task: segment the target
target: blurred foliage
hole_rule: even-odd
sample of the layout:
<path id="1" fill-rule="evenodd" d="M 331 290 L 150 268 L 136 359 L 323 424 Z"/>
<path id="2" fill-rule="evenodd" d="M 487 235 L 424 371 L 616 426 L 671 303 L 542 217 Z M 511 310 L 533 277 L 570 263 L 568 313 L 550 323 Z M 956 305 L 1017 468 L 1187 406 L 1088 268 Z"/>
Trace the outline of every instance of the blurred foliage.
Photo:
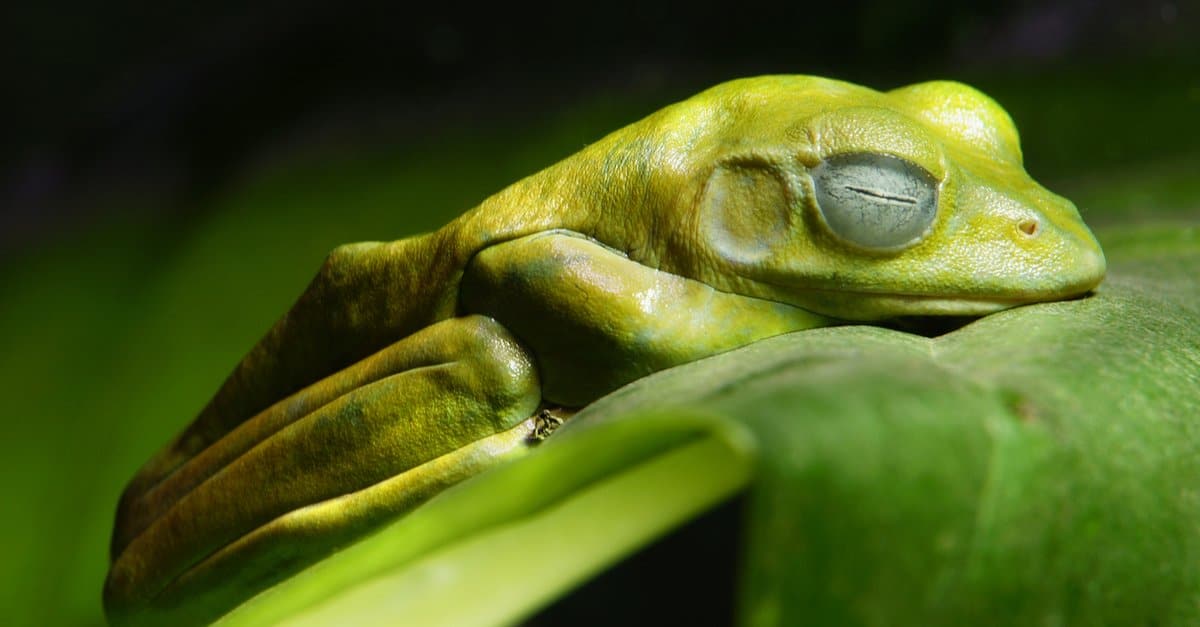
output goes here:
<path id="1" fill-rule="evenodd" d="M 0 436 L 8 445 L 0 469 L 9 512 L 0 525 L 8 549 L 0 575 L 0 596 L 12 624 L 101 624 L 99 592 L 107 561 L 106 549 L 117 493 L 136 467 L 192 417 L 242 354 L 298 294 L 329 249 L 346 241 L 395 238 L 435 227 L 510 182 L 553 162 L 603 134 L 712 82 L 723 70 L 710 64 L 706 69 L 636 85 L 574 87 L 570 96 L 541 90 L 524 100 L 532 110 L 460 115 L 455 126 L 421 130 L 333 132 L 268 151 L 216 140 L 210 157 L 223 174 L 205 179 L 186 214 L 163 213 L 154 189 L 118 186 L 76 201 L 103 213 L 86 231 L 66 230 L 29 242 L 0 267 L 0 334 L 7 349 L 0 355 L 5 409 Z M 1193 175 L 1200 160 L 1200 88 L 1195 65 L 1185 58 L 1125 64 L 1078 65 L 1045 70 L 955 69 L 935 61 L 952 43 L 929 49 L 922 64 L 896 71 L 895 43 L 853 47 L 863 54 L 892 54 L 890 63 L 838 73 L 883 88 L 928 77 L 929 68 L 972 83 L 997 98 L 1013 115 L 1022 133 L 1029 168 L 1035 177 L 1077 201 L 1089 221 L 1132 223 L 1145 213 L 1194 222 L 1200 202 L 1200 184 Z M 234 100 L 187 100 L 215 83 L 199 81 L 177 98 L 201 108 L 210 103 L 219 113 L 173 138 L 157 156 L 209 136 L 231 137 L 218 126 L 227 113 L 233 134 L 275 125 L 269 103 L 240 118 Z M 89 79 L 96 67 L 82 54 L 59 60 L 77 64 L 34 128 L 66 127 L 75 110 L 66 105 L 78 92 L 69 81 Z M 99 152 L 128 128 L 143 129 L 148 141 L 158 141 L 154 128 L 135 123 L 153 104 L 133 107 L 107 130 L 71 135 Z M 840 67 L 827 56 L 802 64 L 789 54 L 787 60 L 736 65 L 770 71 L 820 72 Z M 842 36 L 889 42 L 891 21 L 878 19 L 865 32 Z M 355 79 L 363 90 L 388 72 L 379 65 Z M 486 88 L 462 108 L 468 112 L 489 108 Z M 63 24 L 86 30 L 92 19 L 82 14 Z M 501 55 L 490 71 L 503 73 L 514 58 Z M 278 100 L 305 99 L 302 90 L 284 89 Z M 812 23 L 796 22 L 796 33 L 819 33 Z M 246 57 L 235 54 L 230 62 L 207 67 L 216 72 Z M 503 48 L 504 37 L 495 34 L 488 52 Z M 757 47 L 760 60 L 780 51 Z M 264 75 L 246 71 L 244 86 Z M 278 14 L 264 10 L 251 26 Z M 76 30 L 59 33 L 69 43 Z"/>

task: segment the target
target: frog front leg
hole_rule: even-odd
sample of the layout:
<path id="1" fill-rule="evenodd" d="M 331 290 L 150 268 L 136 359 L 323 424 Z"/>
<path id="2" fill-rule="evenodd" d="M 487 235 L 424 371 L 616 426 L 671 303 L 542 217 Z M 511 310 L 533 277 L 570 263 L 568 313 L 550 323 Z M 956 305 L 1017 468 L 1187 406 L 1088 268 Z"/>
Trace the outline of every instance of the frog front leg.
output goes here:
<path id="1" fill-rule="evenodd" d="M 466 269 L 460 294 L 461 311 L 489 315 L 515 334 L 532 351 L 542 379 L 543 402 L 578 408 L 625 384 L 653 372 L 706 357 L 778 334 L 832 324 L 830 319 L 789 305 L 720 291 L 699 281 L 655 269 L 580 233 L 554 229 L 489 247 L 476 255 Z"/>
<path id="2" fill-rule="evenodd" d="M 535 415 L 540 404 L 580 407 L 617 387 L 649 373 L 784 332 L 827 324 L 827 319 L 787 305 L 720 292 L 702 283 L 650 268 L 575 232 L 549 231 L 492 246 L 477 254 L 463 273 L 459 317 L 441 321 L 277 403 L 227 433 L 156 484 L 132 498 L 119 523 L 131 538 L 118 548 L 106 589 L 106 603 L 112 618 L 206 620 L 455 483 L 525 449 L 547 431 Z"/>
<path id="3" fill-rule="evenodd" d="M 128 622 L 201 622 L 243 600 L 248 591 L 261 589 L 370 529 L 374 525 L 403 513 L 450 485 L 526 448 L 534 434 L 541 391 L 537 373 L 525 348 L 495 321 L 476 314 L 438 322 L 284 399 L 238 426 L 132 501 L 124 513 L 133 538 L 118 551 L 106 583 L 105 600 L 111 618 Z M 188 617 L 170 613 L 181 607 Z"/>

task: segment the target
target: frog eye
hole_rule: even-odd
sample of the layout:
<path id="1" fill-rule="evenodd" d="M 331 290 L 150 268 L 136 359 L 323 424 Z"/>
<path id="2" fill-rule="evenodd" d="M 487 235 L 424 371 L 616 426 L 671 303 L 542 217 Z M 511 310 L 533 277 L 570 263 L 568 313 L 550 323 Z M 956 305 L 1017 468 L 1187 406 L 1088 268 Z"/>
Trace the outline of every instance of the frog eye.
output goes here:
<path id="1" fill-rule="evenodd" d="M 907 161 L 888 155 L 869 153 L 855 153 L 830 157 L 811 170 L 817 205 L 826 224 L 834 235 L 852 244 L 871 249 L 894 249 L 916 243 L 934 221 L 937 205 L 937 181 L 927 171 Z"/>

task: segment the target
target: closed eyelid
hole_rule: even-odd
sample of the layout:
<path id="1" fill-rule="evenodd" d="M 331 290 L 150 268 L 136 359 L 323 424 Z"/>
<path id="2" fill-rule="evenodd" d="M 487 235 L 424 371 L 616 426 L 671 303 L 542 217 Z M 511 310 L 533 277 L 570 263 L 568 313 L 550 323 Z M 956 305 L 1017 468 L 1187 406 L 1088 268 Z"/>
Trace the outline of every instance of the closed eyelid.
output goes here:
<path id="1" fill-rule="evenodd" d="M 888 192 L 881 190 L 849 185 L 845 185 L 846 188 L 857 193 L 879 199 L 914 205 L 920 201 L 917 198 Z"/>
<path id="2" fill-rule="evenodd" d="M 829 232 L 844 243 L 878 252 L 896 251 L 915 244 L 929 232 L 937 214 L 939 186 L 935 177 L 922 167 L 904 159 L 886 154 L 866 152 L 843 154 L 827 158 L 810 171 L 814 187 L 816 207 Z"/>

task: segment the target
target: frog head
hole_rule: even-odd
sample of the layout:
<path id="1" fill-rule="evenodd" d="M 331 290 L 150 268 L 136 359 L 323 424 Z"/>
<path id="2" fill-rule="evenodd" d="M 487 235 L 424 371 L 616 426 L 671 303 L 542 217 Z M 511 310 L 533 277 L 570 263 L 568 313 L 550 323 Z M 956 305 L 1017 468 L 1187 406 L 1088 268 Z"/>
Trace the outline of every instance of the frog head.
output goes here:
<path id="1" fill-rule="evenodd" d="M 1039 185 L 1024 170 L 1017 131 L 1008 114 L 993 100 L 969 86 L 945 81 L 922 83 L 884 93 L 836 81 L 805 78 L 801 84 L 773 76 L 758 88 L 730 91 L 723 137 L 736 137 L 738 141 L 717 141 L 708 147 L 712 158 L 689 214 L 713 277 L 726 277 L 726 289 L 783 302 L 841 319 L 868 320 L 907 315 L 980 315 L 1021 304 L 1074 297 L 1094 289 L 1105 275 L 1105 261 L 1101 248 L 1071 202 Z"/>

